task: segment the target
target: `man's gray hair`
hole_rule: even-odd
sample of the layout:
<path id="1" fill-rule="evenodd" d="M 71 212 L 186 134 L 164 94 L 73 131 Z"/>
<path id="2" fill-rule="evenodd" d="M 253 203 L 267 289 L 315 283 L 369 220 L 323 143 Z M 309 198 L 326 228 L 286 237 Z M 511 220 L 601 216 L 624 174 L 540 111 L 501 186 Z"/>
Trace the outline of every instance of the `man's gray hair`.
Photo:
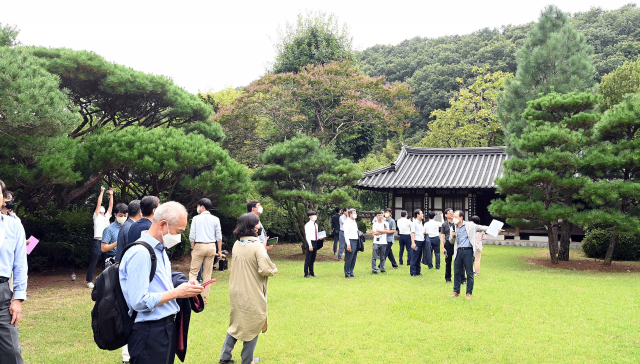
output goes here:
<path id="1" fill-rule="evenodd" d="M 158 223 L 162 221 L 166 221 L 169 225 L 173 225 L 177 224 L 181 215 L 187 215 L 187 211 L 183 205 L 177 202 L 173 201 L 169 201 L 160 205 L 160 206 L 156 208 L 153 220 L 154 223 Z"/>

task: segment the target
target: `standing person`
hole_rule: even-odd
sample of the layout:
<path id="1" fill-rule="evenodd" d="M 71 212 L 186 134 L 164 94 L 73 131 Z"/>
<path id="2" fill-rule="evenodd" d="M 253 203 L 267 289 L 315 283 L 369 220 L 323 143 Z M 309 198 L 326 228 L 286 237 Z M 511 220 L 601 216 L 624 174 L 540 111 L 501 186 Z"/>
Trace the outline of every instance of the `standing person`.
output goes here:
<path id="1" fill-rule="evenodd" d="M 131 247 L 124 254 L 119 269 L 119 279 L 123 295 L 127 303 L 130 317 L 135 310 L 137 314 L 128 343 L 128 347 L 132 364 L 170 364 L 174 363 L 178 331 L 175 324 L 175 316 L 180 311 L 176 299 L 193 297 L 201 293 L 204 288 L 193 281 L 186 282 L 174 288 L 172 277 L 171 264 L 165 250 L 179 244 L 187 223 L 187 210 L 179 203 L 170 201 L 156 208 L 151 227 L 138 238 L 154 249 L 157 267 L 153 279 L 149 282 L 152 263 L 150 254 L 146 247 L 139 245 Z"/>
<path id="2" fill-rule="evenodd" d="M 389 225 L 387 221 L 383 219 L 383 212 L 378 210 L 375 221 L 372 227 L 373 237 L 372 262 L 372 273 L 377 274 L 376 262 L 379 255 L 380 259 L 380 270 L 383 274 L 386 272 L 385 267 L 385 258 L 387 247 L 387 234 L 389 231 Z"/>
<path id="3" fill-rule="evenodd" d="M 406 210 L 401 210 L 401 218 L 397 221 L 397 225 L 399 236 L 399 264 L 403 266 L 403 254 L 406 247 L 407 259 L 407 265 L 410 266 L 412 259 L 413 249 L 411 249 L 412 242 L 411 241 L 411 227 L 412 223 L 407 217 L 408 214 Z"/>
<path id="4" fill-rule="evenodd" d="M 251 213 L 244 213 L 238 220 L 236 228 L 233 233 L 238 240 L 233 245 L 229 282 L 230 314 L 230 324 L 224 341 L 219 363 L 236 363 L 232 358 L 232 351 L 237 341 L 243 341 L 243 348 L 241 354 L 242 364 L 248 364 L 259 361 L 254 355 L 259 334 L 267 331 L 267 303 L 268 277 L 275 275 L 278 271 L 276 266 L 270 259 L 264 245 L 258 238 L 261 227 L 258 215 Z"/>
<path id="5" fill-rule="evenodd" d="M 439 231 L 442 225 L 442 223 L 435 220 L 435 212 L 430 212 L 426 215 L 428 216 L 428 221 L 424 224 L 425 230 L 427 234 L 428 243 L 424 250 L 428 251 L 427 262 L 429 269 L 433 269 L 433 256 L 435 253 L 436 263 L 436 269 L 440 269 L 440 233 Z"/>
<path id="6" fill-rule="evenodd" d="M 93 289 L 94 285 L 93 280 L 96 266 L 98 262 L 104 255 L 101 248 L 102 238 L 103 232 L 110 223 L 109 220 L 111 217 L 113 206 L 113 189 L 110 188 L 108 192 L 110 197 L 108 210 L 106 212 L 102 205 L 102 201 L 105 189 L 105 187 L 101 185 L 101 191 L 98 198 L 96 208 L 93 215 L 94 239 L 92 249 L 91 259 L 87 273 L 86 280 L 86 284 L 87 288 Z"/>
<path id="7" fill-rule="evenodd" d="M 149 230 L 152 224 L 152 222 L 156 208 L 160 205 L 160 201 L 158 197 L 154 196 L 146 196 L 141 199 L 140 204 L 141 214 L 142 212 L 142 218 L 137 221 L 133 223 L 129 229 L 128 239 L 128 243 L 132 243 L 137 241 L 141 237 L 142 232 Z"/>
<path id="8" fill-rule="evenodd" d="M 348 219 L 343 223 L 344 233 L 346 244 L 346 251 L 344 267 L 345 278 L 354 278 L 353 270 L 356 262 L 358 250 L 358 242 L 359 236 L 357 223 L 356 222 L 357 214 L 355 209 L 352 208 L 348 210 Z"/>
<path id="9" fill-rule="evenodd" d="M 453 211 L 451 208 L 447 208 L 444 210 L 446 219 L 443 223 L 441 227 L 441 233 L 440 238 L 442 255 L 443 253 L 445 256 L 445 261 L 446 265 L 445 274 L 445 280 L 448 284 L 452 282 L 452 273 L 451 275 L 454 250 L 454 246 L 451 239 L 451 233 L 455 231 L 455 225 L 453 222 Z M 461 284 L 466 284 L 466 280 L 464 272 L 462 271 Z"/>
<path id="10" fill-rule="evenodd" d="M 335 209 L 335 213 L 331 218 L 331 223 L 332 231 L 334 239 L 333 250 L 333 254 L 336 255 L 337 253 L 340 240 L 339 238 L 340 228 L 340 218 L 342 215 L 340 214 L 341 210 L 338 206 Z"/>
<path id="11" fill-rule="evenodd" d="M 28 264 L 27 266 L 26 239 L 24 229 L 21 223 L 16 219 L 0 214 L 0 227 L 3 232 L 2 243 L 0 247 L 0 364 L 24 364 L 21 354 L 21 347 L 19 339 L 18 325 L 22 314 L 22 302 L 26 300 L 27 278 Z M 0 205 L 4 204 L 4 197 L 7 189 L 4 182 L 0 180 Z M 13 277 L 13 284 L 10 288 L 9 278 Z"/>
<path id="12" fill-rule="evenodd" d="M 105 269 L 111 265 L 110 258 L 115 258 L 118 249 L 117 244 L 117 238 L 121 229 L 127 218 L 128 206 L 123 203 L 118 203 L 115 207 L 115 213 L 116 217 L 114 222 L 104 229 L 102 236 L 101 251 L 106 254 Z"/>
<path id="13" fill-rule="evenodd" d="M 318 235 L 317 214 L 315 211 L 308 211 L 307 215 L 310 221 L 305 224 L 305 236 L 307 244 L 306 254 L 304 266 L 304 277 L 309 278 L 310 276 L 315 277 L 314 269 L 314 265 L 316 258 L 318 246 L 318 241 L 323 239 L 318 239 Z"/>
<path id="14" fill-rule="evenodd" d="M 458 209 L 453 216 L 453 222 L 456 226 L 456 230 L 451 233 L 454 246 L 454 293 L 450 296 L 455 297 L 459 296 L 462 276 L 462 270 L 466 271 L 467 281 L 466 298 L 471 300 L 474 286 L 474 280 L 473 269 L 474 257 L 477 252 L 476 239 L 475 241 L 476 232 L 481 231 L 486 232 L 488 226 L 478 225 L 471 221 L 467 222 L 464 221 L 464 213 Z"/>
<path id="15" fill-rule="evenodd" d="M 339 239 L 340 242 L 338 256 L 338 262 L 342 262 L 345 257 L 345 253 L 347 245 L 347 240 L 344 233 L 344 223 L 349 219 L 348 214 L 349 208 L 343 207 L 343 213 L 339 219 L 340 226 Z"/>
<path id="16" fill-rule="evenodd" d="M 13 193 L 12 191 L 7 190 L 4 197 L 4 201 L 5 202 L 0 205 L 2 206 L 0 210 L 2 214 L 6 215 L 15 219 L 21 222 L 21 220 L 17 215 L 14 210 L 15 203 Z"/>
<path id="17" fill-rule="evenodd" d="M 189 275 L 189 280 L 196 280 L 197 276 L 202 264 L 204 264 L 203 273 L 203 281 L 209 281 L 211 278 L 215 256 L 221 257 L 222 239 L 221 226 L 219 218 L 211 214 L 212 204 L 210 200 L 206 198 L 201 198 L 197 204 L 197 211 L 199 215 L 193 217 L 189 235 L 189 239 L 192 250 L 192 257 Z M 210 289 L 208 285 L 204 290 L 203 298 L 206 305 Z"/>
<path id="18" fill-rule="evenodd" d="M 398 269 L 398 265 L 396 261 L 392 250 L 392 246 L 394 242 L 397 229 L 395 220 L 391 217 L 391 208 L 385 209 L 384 217 L 387 222 L 389 226 L 388 232 L 386 236 L 387 240 L 387 246 L 385 256 L 385 263 L 387 258 L 388 258 L 392 265 L 392 269 Z"/>
<path id="19" fill-rule="evenodd" d="M 258 200 L 251 200 L 247 202 L 247 212 L 253 213 L 260 218 L 260 216 L 263 212 L 263 208 Z M 264 245 L 267 250 L 272 247 L 266 245 L 266 243 L 269 238 L 264 227 L 260 221 L 260 227 L 261 229 L 259 233 L 258 238 L 263 245 Z"/>
<path id="20" fill-rule="evenodd" d="M 118 248 L 116 254 L 116 261 L 120 262 L 122 257 L 122 253 L 129 242 L 128 237 L 131 225 L 142 218 L 142 215 L 140 207 L 140 200 L 134 200 L 129 203 L 127 209 L 128 217 L 120 230 L 118 234 L 117 240 L 117 244 Z"/>
<path id="21" fill-rule="evenodd" d="M 485 232 L 481 231 L 477 231 L 475 236 L 477 251 L 475 256 L 474 269 L 474 274 L 475 276 L 479 275 L 480 268 L 481 256 L 483 248 L 483 240 L 485 237 Z M 481 222 L 479 217 L 475 215 L 471 217 L 471 221 L 477 225 Z"/>
<path id="22" fill-rule="evenodd" d="M 421 258 L 425 243 L 425 234 L 424 227 L 422 222 L 423 218 L 423 212 L 419 209 L 414 210 L 414 220 L 411 226 L 411 247 L 413 251 L 411 264 L 410 271 L 411 276 L 424 276 L 421 273 Z"/>

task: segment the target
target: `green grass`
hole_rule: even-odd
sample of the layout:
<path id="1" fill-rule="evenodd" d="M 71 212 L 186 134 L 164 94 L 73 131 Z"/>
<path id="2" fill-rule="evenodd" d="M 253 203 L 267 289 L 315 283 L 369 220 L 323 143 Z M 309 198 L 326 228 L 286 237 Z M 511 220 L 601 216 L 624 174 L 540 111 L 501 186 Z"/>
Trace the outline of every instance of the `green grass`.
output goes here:
<path id="1" fill-rule="evenodd" d="M 342 272 L 343 266 L 332 260 L 316 263 L 316 279 L 303 279 L 303 263 L 286 257 L 299 252 L 295 246 L 280 246 L 271 251 L 280 272 L 269 281 L 269 331 L 260 335 L 256 355 L 265 363 L 594 363 L 640 363 L 640 274 L 583 272 L 537 267 L 526 262 L 528 257 L 544 254 L 544 249 L 496 246 L 486 246 L 483 256 L 481 276 L 477 278 L 472 300 L 449 297 L 453 286 L 444 282 L 444 265 L 440 271 L 423 269 L 424 277 L 410 277 L 407 265 L 378 275 L 371 275 L 371 244 L 359 255 L 354 279 L 346 280 Z M 90 326 L 90 291 L 71 284 L 65 274 L 57 288 L 31 290 L 20 331 L 25 363 L 120 363 L 120 352 L 100 351 L 93 342 Z M 204 312 L 192 316 L 187 363 L 217 363 L 229 320 L 228 272 L 214 274 L 218 281 L 212 285 L 210 303 Z M 238 344 L 233 357 L 238 358 L 242 347 Z M 325 247 L 320 254 L 329 254 L 330 247 Z"/>

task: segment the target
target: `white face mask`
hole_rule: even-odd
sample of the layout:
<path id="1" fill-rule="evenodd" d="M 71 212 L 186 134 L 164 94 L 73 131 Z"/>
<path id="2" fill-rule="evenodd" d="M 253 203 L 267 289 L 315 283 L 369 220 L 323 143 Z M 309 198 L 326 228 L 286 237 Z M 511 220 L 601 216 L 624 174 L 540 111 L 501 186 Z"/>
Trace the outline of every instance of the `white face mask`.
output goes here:
<path id="1" fill-rule="evenodd" d="M 311 220 L 315 222 L 317 220 L 317 216 L 313 216 L 312 215 Z"/>
<path id="2" fill-rule="evenodd" d="M 181 243 L 181 234 L 170 234 L 169 231 L 169 226 L 167 222 L 167 224 L 168 234 L 164 235 L 163 233 L 163 242 L 166 248 L 168 249 L 180 243 Z"/>
<path id="3" fill-rule="evenodd" d="M 453 223 L 456 225 L 461 221 L 457 218 L 453 218 Z"/>
<path id="4" fill-rule="evenodd" d="M 121 225 L 122 225 L 126 222 L 127 218 L 128 217 L 125 216 L 121 217 L 116 217 L 116 221 Z"/>
<path id="5" fill-rule="evenodd" d="M 264 207 L 260 206 L 258 208 L 258 213 L 261 214 L 263 213 L 263 208 Z"/>
<path id="6" fill-rule="evenodd" d="M 357 219 L 357 214 L 355 213 L 352 215 L 354 220 Z"/>

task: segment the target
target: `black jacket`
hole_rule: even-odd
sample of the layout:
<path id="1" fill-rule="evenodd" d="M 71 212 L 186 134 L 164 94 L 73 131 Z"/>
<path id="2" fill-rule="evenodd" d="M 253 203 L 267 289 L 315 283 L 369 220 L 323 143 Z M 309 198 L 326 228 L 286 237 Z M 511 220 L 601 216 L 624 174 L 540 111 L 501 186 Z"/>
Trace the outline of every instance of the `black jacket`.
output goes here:
<path id="1" fill-rule="evenodd" d="M 340 222 L 339 220 L 341 215 L 340 214 L 336 214 L 331 217 L 331 224 L 332 230 L 334 234 L 339 234 L 340 228 Z"/>
<path id="2" fill-rule="evenodd" d="M 175 299 L 180 309 L 176 316 L 176 330 L 178 330 L 178 338 L 176 344 L 176 355 L 183 363 L 186 356 L 188 331 L 189 327 L 191 311 L 198 313 L 204 311 L 204 302 L 201 295 L 187 299 L 183 298 Z M 184 273 L 174 271 L 172 274 L 172 280 L 175 288 L 176 287 L 185 282 L 189 282 Z"/>

